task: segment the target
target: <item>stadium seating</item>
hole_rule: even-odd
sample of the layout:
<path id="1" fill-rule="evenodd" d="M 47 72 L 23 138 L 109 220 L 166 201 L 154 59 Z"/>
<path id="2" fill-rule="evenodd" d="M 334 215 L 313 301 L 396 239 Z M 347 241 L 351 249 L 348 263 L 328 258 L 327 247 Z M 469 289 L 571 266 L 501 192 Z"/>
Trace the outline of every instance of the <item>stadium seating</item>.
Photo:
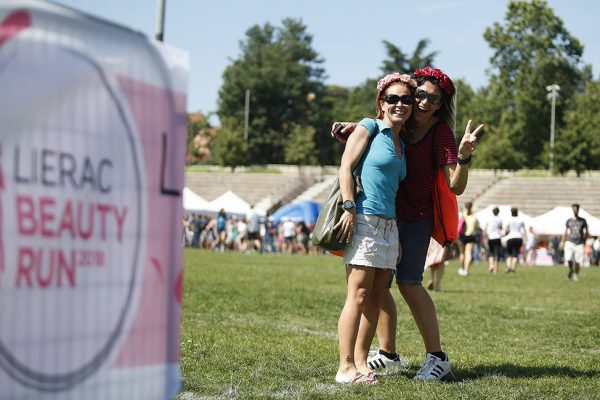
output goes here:
<path id="1" fill-rule="evenodd" d="M 600 179 L 596 177 L 527 177 L 514 176 L 499 178 L 491 187 L 480 196 L 474 200 L 474 207 L 475 211 L 482 209 L 491 204 L 516 206 L 525 213 L 534 216 L 542 214 L 557 206 L 569 206 L 574 203 L 578 203 L 586 210 L 593 215 L 600 216 Z"/>
<path id="2" fill-rule="evenodd" d="M 580 203 L 583 208 L 593 215 L 600 216 L 600 177 L 593 175 L 584 177 L 564 176 L 519 176 L 519 173 L 495 173 L 485 170 L 470 170 L 469 183 L 464 193 L 458 199 L 460 208 L 468 201 L 473 202 L 475 212 L 491 204 L 515 206 L 528 215 L 535 216 L 546 212 L 557 206 L 568 206 L 574 203 Z M 336 173 L 336 167 L 303 167 L 302 172 L 296 167 L 285 167 L 276 168 L 282 173 L 226 172 L 222 169 L 214 172 L 186 172 L 185 185 L 207 200 L 213 200 L 228 190 L 232 191 L 249 203 L 263 205 L 263 209 L 271 211 L 277 207 L 295 200 L 312 200 L 323 203 Z"/>
<path id="3" fill-rule="evenodd" d="M 185 185 L 208 201 L 215 199 L 227 191 L 230 190 L 250 204 L 257 204 L 262 201 L 268 204 L 284 203 L 292 200 L 315 182 L 314 178 L 310 175 L 301 175 L 297 173 L 258 173 L 236 172 L 186 172 L 185 177 Z"/>

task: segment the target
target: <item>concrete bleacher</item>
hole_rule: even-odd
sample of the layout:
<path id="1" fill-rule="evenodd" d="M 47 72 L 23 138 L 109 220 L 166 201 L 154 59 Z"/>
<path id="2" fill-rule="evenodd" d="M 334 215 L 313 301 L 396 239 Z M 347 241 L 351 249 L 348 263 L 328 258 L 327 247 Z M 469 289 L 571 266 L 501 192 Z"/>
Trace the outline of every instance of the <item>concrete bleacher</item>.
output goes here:
<path id="1" fill-rule="evenodd" d="M 515 206 L 525 213 L 534 216 L 542 214 L 558 206 L 569 206 L 574 203 L 578 203 L 587 211 L 593 215 L 600 216 L 600 180 L 596 177 L 558 177 L 554 176 L 540 177 L 526 177 L 513 176 L 499 178 L 493 186 L 474 201 L 474 207 L 475 211 L 482 209 L 491 204 Z"/>
<path id="2" fill-rule="evenodd" d="M 458 198 L 459 208 L 469 201 L 473 202 L 475 212 L 492 204 L 517 206 L 522 212 L 532 216 L 540 215 L 558 206 L 568 206 L 574 203 L 579 203 L 583 209 L 596 216 L 600 216 L 600 176 L 594 175 L 584 177 L 566 176 L 519 176 L 519 173 L 501 173 L 495 174 L 491 171 L 481 170 L 470 170 L 467 190 Z M 265 205 L 263 209 L 272 211 L 278 206 L 297 200 L 312 200 L 323 203 L 336 176 L 337 167 L 305 167 L 301 170 L 296 167 L 277 166 L 281 173 L 229 172 L 221 170 L 209 172 L 186 172 L 185 185 L 210 202 L 228 190 L 232 191 L 249 203 Z"/>
<path id="3" fill-rule="evenodd" d="M 250 204 L 266 203 L 268 209 L 271 204 L 290 201 L 313 184 L 315 180 L 311 175 L 307 175 L 295 173 L 261 173 L 239 172 L 185 172 L 185 185 L 208 201 L 211 201 L 230 190 Z"/>
<path id="4" fill-rule="evenodd" d="M 468 183 L 464 193 L 457 197 L 459 208 L 460 209 L 468 202 L 476 203 L 476 200 L 480 198 L 487 191 L 494 186 L 497 180 L 497 177 L 486 171 L 471 170 L 469 173 Z"/>

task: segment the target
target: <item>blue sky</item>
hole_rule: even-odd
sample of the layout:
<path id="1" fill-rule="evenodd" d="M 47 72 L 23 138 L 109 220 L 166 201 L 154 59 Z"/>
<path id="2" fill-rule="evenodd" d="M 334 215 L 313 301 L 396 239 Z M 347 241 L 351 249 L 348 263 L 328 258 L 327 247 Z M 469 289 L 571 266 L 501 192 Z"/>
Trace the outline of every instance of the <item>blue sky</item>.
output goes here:
<path id="1" fill-rule="evenodd" d="M 292 17 L 301 19 L 313 37 L 313 47 L 322 56 L 328 77 L 327 83 L 348 86 L 357 85 L 367 78 L 381 76 L 380 67 L 385 55 L 383 39 L 391 42 L 410 55 L 421 38 L 430 38 L 429 51 L 438 51 L 437 65 L 454 78 L 463 78 L 474 87 L 484 86 L 488 80 L 486 72 L 492 52 L 483 38 L 483 31 L 495 22 L 503 22 L 506 11 L 507 0 L 433 0 L 417 2 L 409 9 L 408 2 L 372 0 L 249 0 L 166 0 L 165 36 L 164 41 L 189 53 L 191 62 L 188 96 L 188 112 L 201 111 L 205 114 L 216 110 L 217 99 L 224 69 L 240 54 L 239 42 L 244 39 L 246 30 L 256 24 L 262 25 L 267 22 L 278 26 L 283 18 Z M 549 0 L 548 4 L 563 21 L 568 31 L 582 42 L 584 49 L 583 61 L 593 66 L 594 77 L 598 78 L 600 70 L 600 46 L 596 40 L 600 31 L 600 0 Z M 153 37 L 156 31 L 157 0 L 55 0 L 55 2 L 131 27 Z"/>

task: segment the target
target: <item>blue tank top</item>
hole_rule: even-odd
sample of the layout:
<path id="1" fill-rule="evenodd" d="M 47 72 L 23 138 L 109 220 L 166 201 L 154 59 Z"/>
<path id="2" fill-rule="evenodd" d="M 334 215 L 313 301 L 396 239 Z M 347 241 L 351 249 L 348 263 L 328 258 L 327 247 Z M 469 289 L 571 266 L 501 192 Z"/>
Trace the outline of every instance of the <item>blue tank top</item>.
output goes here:
<path id="1" fill-rule="evenodd" d="M 220 231 L 221 231 L 225 229 L 226 222 L 226 218 L 221 215 L 218 215 L 217 218 L 217 230 Z"/>
<path id="2" fill-rule="evenodd" d="M 371 139 L 357 167 L 357 173 L 361 178 L 364 191 L 356 200 L 356 213 L 372 215 L 384 215 L 389 218 L 396 218 L 395 204 L 396 194 L 400 182 L 406 177 L 406 158 L 404 152 L 405 143 L 401 140 L 403 152 L 402 159 L 398 159 L 392 136 L 392 130 L 382 120 L 366 118 L 358 123 L 365 126 L 369 132 Z"/>

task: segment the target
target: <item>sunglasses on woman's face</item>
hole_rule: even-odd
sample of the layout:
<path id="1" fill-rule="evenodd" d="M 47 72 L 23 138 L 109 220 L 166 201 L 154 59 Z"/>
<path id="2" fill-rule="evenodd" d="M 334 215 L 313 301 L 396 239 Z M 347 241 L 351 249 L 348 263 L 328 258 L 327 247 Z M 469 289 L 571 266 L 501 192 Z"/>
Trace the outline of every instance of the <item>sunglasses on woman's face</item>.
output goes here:
<path id="1" fill-rule="evenodd" d="M 415 102 L 415 98 L 411 95 L 405 95 L 389 94 L 385 96 L 384 100 L 387 104 L 394 105 L 398 103 L 399 101 L 406 105 L 411 105 Z"/>
<path id="2" fill-rule="evenodd" d="M 432 94 L 425 91 L 425 90 L 420 89 L 416 91 L 416 98 L 420 100 L 428 99 L 429 103 L 433 105 L 437 105 L 441 103 L 441 96 L 439 95 Z"/>

